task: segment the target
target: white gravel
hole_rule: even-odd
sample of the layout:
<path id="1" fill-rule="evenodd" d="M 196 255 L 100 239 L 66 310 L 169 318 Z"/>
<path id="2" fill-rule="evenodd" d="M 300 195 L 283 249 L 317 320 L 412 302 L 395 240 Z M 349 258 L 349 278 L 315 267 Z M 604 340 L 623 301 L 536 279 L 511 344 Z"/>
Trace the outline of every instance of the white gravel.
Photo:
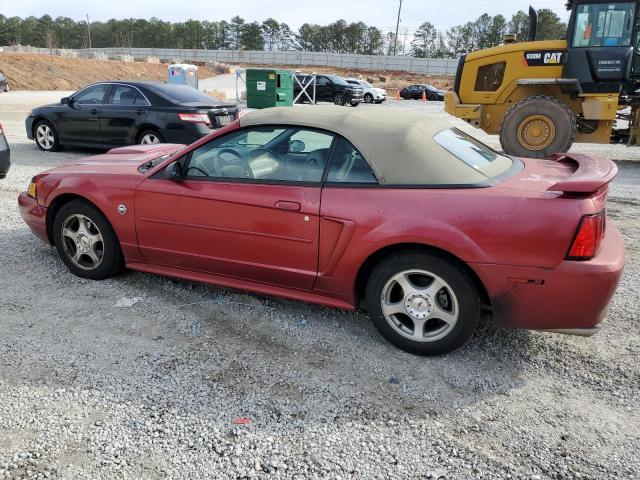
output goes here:
<path id="1" fill-rule="evenodd" d="M 534 332 L 498 330 L 485 323 L 465 348 L 441 358 L 420 358 L 402 352 L 383 341 L 363 315 L 130 272 L 109 281 L 94 282 L 71 276 L 51 248 L 36 239 L 20 219 L 15 198 L 36 172 L 89 152 L 71 151 L 45 155 L 25 138 L 23 121 L 30 107 L 59 98 L 61 93 L 14 92 L 0 97 L 0 121 L 8 132 L 14 164 L 8 178 L 0 183 L 0 478 L 129 479 L 266 478 L 571 479 L 640 479 L 640 395 L 640 339 L 639 162 L 619 162 L 621 173 L 612 188 L 608 210 L 626 237 L 628 258 L 627 269 L 602 333 L 589 339 Z M 578 145 L 576 151 L 598 151 L 618 159 L 640 159 L 640 149 Z M 435 109 L 441 105 L 415 103 L 414 108 Z"/>

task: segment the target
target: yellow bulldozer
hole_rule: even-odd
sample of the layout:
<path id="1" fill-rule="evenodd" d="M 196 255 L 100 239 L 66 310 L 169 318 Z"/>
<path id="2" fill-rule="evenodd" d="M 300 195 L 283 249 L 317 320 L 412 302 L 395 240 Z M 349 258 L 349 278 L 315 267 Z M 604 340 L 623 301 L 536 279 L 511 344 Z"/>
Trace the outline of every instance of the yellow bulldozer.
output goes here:
<path id="1" fill-rule="evenodd" d="M 513 36 L 502 45 L 468 54 L 460 57 L 453 90 L 445 95 L 445 110 L 490 134 L 498 134 L 505 153 L 526 157 L 544 158 L 555 152 L 566 152 L 574 142 L 637 144 L 640 133 L 640 65 L 639 30 L 640 2 L 607 2 L 572 0 L 567 3 L 570 14 L 565 40 L 535 41 L 537 18 L 536 11 L 530 8 L 528 38 L 526 42 L 513 43 Z"/>

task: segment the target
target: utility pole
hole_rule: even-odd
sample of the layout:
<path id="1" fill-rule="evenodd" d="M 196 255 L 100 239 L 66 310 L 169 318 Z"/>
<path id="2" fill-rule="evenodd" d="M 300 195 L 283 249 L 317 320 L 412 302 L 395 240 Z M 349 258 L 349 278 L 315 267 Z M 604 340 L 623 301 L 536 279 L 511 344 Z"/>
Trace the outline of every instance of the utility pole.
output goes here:
<path id="1" fill-rule="evenodd" d="M 87 14 L 86 16 L 87 20 L 88 38 L 88 48 L 91 49 L 91 35 L 90 24 L 89 15 Z"/>
<path id="2" fill-rule="evenodd" d="M 399 0 L 399 6 L 397 20 L 394 42 L 393 54 L 396 55 L 397 51 L 397 46 L 398 32 L 400 19 L 402 3 L 402 0 Z"/>
<path id="3" fill-rule="evenodd" d="M 405 27 L 404 32 L 403 49 L 403 55 L 407 54 L 406 53 L 406 42 L 408 31 L 408 27 Z"/>

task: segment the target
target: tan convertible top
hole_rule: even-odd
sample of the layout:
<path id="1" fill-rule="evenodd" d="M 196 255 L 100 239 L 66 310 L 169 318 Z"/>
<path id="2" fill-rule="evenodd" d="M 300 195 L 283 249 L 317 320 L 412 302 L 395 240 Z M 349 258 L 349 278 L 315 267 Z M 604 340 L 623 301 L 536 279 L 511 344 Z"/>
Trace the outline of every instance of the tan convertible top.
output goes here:
<path id="1" fill-rule="evenodd" d="M 475 184 L 485 181 L 490 176 L 494 176 L 495 172 L 477 170 L 463 162 L 433 140 L 433 134 L 452 126 L 444 118 L 434 115 L 419 114 L 403 108 L 387 107 L 352 108 L 329 105 L 301 105 L 292 107 L 278 107 L 253 111 L 240 118 L 241 127 L 256 125 L 300 125 L 328 130 L 343 136 L 356 146 L 369 162 L 380 182 L 384 184 L 411 185 L 442 185 Z"/>

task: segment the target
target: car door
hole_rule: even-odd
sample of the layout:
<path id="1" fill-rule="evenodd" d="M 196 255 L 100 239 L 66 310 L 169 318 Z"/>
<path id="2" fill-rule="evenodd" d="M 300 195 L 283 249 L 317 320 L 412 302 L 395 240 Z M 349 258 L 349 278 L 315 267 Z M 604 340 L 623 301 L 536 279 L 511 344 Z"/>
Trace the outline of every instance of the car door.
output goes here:
<path id="1" fill-rule="evenodd" d="M 145 124 L 150 114 L 150 104 L 146 97 L 135 87 L 122 84 L 114 84 L 101 110 L 99 118 L 103 141 L 106 145 L 115 146 L 130 145 L 136 143 L 136 137 L 141 125 Z"/>
<path id="2" fill-rule="evenodd" d="M 56 127 L 62 141 L 92 145 L 102 144 L 102 136 L 100 128 L 99 117 L 102 106 L 111 88 L 111 84 L 96 84 L 78 92 L 71 97 L 68 103 L 63 106 L 57 115 Z"/>
<path id="3" fill-rule="evenodd" d="M 287 162 L 286 157 L 265 146 L 277 144 L 277 137 L 287 142 L 292 135 L 303 128 L 280 127 L 252 127 L 227 133 L 194 150 L 179 160 L 185 175 L 180 181 L 169 180 L 159 173 L 141 183 L 136 193 L 136 225 L 140 251 L 148 262 L 172 267 L 310 291 L 317 274 L 320 197 L 322 176 L 328 153 L 314 151 L 314 162 L 320 163 L 319 169 L 301 179 L 299 170 Z M 331 133 L 316 132 L 321 145 Z M 315 134 L 311 130 L 306 139 Z"/>
<path id="4" fill-rule="evenodd" d="M 321 75 L 316 77 L 316 98 L 319 100 L 332 100 L 333 96 L 332 85 L 330 80 L 326 77 Z"/>

